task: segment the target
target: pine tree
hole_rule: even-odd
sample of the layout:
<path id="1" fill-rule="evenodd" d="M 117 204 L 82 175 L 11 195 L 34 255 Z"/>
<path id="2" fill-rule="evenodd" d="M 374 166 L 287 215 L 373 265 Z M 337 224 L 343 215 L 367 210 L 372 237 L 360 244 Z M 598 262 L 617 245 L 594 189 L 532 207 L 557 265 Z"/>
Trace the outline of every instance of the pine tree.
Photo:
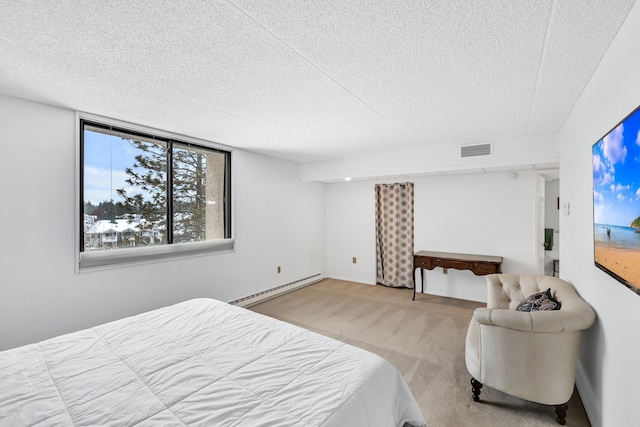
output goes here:
<path id="1" fill-rule="evenodd" d="M 140 225 L 141 230 L 157 228 L 164 233 L 167 227 L 167 147 L 159 143 L 129 139 L 128 141 L 139 153 L 135 158 L 135 164 L 125 169 L 127 176 L 127 184 L 143 191 L 130 194 L 124 189 L 117 189 L 118 194 L 124 199 L 123 204 L 130 214 L 138 214 L 147 221 Z M 173 181 L 172 202 L 173 238 L 174 242 L 183 242 L 201 240 L 205 239 L 206 202 L 205 155 L 196 150 L 173 147 Z"/>
<path id="2" fill-rule="evenodd" d="M 174 148 L 173 153 L 173 198 L 174 242 L 183 242 L 201 240 L 205 240 L 206 218 L 206 198 L 205 155 L 201 152 L 188 149 Z"/>

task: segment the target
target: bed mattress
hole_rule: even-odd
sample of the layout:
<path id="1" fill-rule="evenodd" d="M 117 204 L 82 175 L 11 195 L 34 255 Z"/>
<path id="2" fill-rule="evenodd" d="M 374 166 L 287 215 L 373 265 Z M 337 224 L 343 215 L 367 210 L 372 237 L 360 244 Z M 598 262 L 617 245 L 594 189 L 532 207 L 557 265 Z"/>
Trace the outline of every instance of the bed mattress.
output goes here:
<path id="1" fill-rule="evenodd" d="M 289 324 L 212 299 L 196 299 L 0 353 L 0 426 L 383 426 L 424 426 L 424 419 L 405 381 L 394 367 L 377 355 Z"/>

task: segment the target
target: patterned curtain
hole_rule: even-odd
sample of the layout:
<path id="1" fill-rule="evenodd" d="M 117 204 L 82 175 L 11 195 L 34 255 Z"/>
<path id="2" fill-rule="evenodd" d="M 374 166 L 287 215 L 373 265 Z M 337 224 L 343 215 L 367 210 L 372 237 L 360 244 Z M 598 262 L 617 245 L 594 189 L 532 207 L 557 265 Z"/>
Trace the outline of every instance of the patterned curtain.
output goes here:
<path id="1" fill-rule="evenodd" d="M 404 287 L 413 288 L 413 259 L 414 237 L 414 183 L 396 183 L 394 184 L 379 184 L 375 185 L 376 209 L 376 242 L 377 272 L 376 283 L 392 287 Z"/>

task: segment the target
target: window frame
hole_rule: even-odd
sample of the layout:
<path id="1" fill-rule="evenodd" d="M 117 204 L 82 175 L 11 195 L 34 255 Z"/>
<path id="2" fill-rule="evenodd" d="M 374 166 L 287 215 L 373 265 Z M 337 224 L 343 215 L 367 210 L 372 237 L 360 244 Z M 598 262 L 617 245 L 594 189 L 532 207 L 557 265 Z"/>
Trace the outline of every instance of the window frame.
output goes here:
<path id="1" fill-rule="evenodd" d="M 234 246 L 232 179 L 232 149 L 223 145 L 182 135 L 108 118 L 77 112 L 76 117 L 76 185 L 76 272 L 141 263 L 153 262 L 180 257 L 233 252 Z M 175 144 L 182 148 L 191 147 L 220 153 L 224 155 L 225 170 L 224 175 L 224 204 L 223 208 L 224 222 L 224 238 L 220 239 L 189 242 L 173 243 L 172 238 L 173 230 L 168 231 L 173 219 L 171 197 L 167 197 L 166 213 L 167 217 L 167 241 L 163 244 L 145 247 L 125 248 L 115 251 L 84 251 L 84 133 L 85 125 L 106 130 L 115 131 L 156 140 L 167 144 L 168 149 Z M 172 174 L 171 155 L 169 155 L 167 166 L 167 194 L 172 191 Z"/>

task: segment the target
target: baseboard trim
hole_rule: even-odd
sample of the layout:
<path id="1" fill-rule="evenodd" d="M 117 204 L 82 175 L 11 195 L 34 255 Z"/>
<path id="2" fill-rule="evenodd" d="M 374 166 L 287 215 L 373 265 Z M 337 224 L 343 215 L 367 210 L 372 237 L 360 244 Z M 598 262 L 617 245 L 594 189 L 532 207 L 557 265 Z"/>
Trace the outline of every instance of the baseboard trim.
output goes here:
<path id="1" fill-rule="evenodd" d="M 240 306 L 245 308 L 292 291 L 321 281 L 323 278 L 321 273 L 317 273 L 312 275 L 265 290 L 257 293 L 234 300 L 229 302 L 229 304 Z"/>
<path id="2" fill-rule="evenodd" d="M 586 374 L 578 358 L 576 373 L 576 386 L 584 407 L 587 416 L 592 427 L 601 427 L 602 423 L 602 409 L 597 399 Z"/>

